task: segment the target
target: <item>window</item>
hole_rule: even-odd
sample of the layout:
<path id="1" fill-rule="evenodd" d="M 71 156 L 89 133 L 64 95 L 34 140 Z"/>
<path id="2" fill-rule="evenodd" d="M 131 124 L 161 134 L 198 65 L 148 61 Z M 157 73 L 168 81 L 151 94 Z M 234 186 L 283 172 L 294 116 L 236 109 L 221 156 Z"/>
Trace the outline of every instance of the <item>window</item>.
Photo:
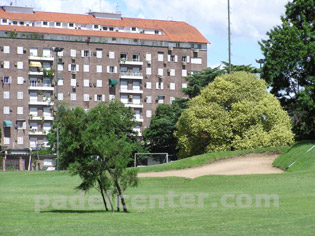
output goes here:
<path id="1" fill-rule="evenodd" d="M 26 129 L 26 122 L 24 121 L 17 121 L 17 125 L 18 129 Z"/>
<path id="2" fill-rule="evenodd" d="M 23 26 L 25 24 L 23 23 L 25 22 L 21 21 L 18 23 Z"/>
<path id="3" fill-rule="evenodd" d="M 12 82 L 12 77 L 8 76 L 4 76 L 3 79 L 3 83 L 6 84 L 11 84 Z"/>
<path id="4" fill-rule="evenodd" d="M 30 107 L 30 115 L 35 116 L 39 115 L 38 114 L 38 109 L 35 107 Z"/>
<path id="5" fill-rule="evenodd" d="M 23 69 L 23 62 L 19 61 L 17 63 L 17 69 Z"/>
<path id="6" fill-rule="evenodd" d="M 189 56 L 182 56 L 182 62 L 186 62 L 189 63 Z"/>
<path id="7" fill-rule="evenodd" d="M 170 104 L 174 103 L 172 102 L 175 101 L 175 97 L 170 97 Z"/>
<path id="8" fill-rule="evenodd" d="M 107 66 L 107 73 L 117 73 L 117 67 L 115 66 Z"/>
<path id="9" fill-rule="evenodd" d="M 63 52 L 65 51 L 59 51 L 58 53 L 57 51 L 57 56 L 62 57 L 63 56 Z"/>
<path id="10" fill-rule="evenodd" d="M 98 58 L 102 58 L 102 50 L 98 49 L 96 51 L 96 57 Z"/>
<path id="11" fill-rule="evenodd" d="M 70 96 L 70 100 L 72 101 L 76 101 L 76 94 L 75 93 L 71 93 Z"/>
<path id="12" fill-rule="evenodd" d="M 120 59 L 123 60 L 127 60 L 127 53 L 121 53 L 120 55 Z"/>
<path id="13" fill-rule="evenodd" d="M 23 92 L 19 91 L 17 93 L 17 99 L 18 99 L 22 100 L 23 98 Z"/>
<path id="14" fill-rule="evenodd" d="M 13 25 L 17 25 L 18 22 L 17 21 L 13 21 Z"/>
<path id="15" fill-rule="evenodd" d="M 44 26 L 48 26 L 48 22 L 47 21 L 43 21 L 42 24 Z"/>
<path id="16" fill-rule="evenodd" d="M 96 72 L 98 73 L 102 73 L 102 65 L 97 65 L 96 68 Z"/>
<path id="17" fill-rule="evenodd" d="M 103 27 L 103 30 L 107 31 L 108 29 L 108 27 Z"/>
<path id="18" fill-rule="evenodd" d="M 170 83 L 170 90 L 175 90 L 175 83 Z"/>
<path id="19" fill-rule="evenodd" d="M 91 57 L 91 51 L 87 50 L 81 50 L 81 57 Z"/>
<path id="20" fill-rule="evenodd" d="M 64 69 L 64 64 L 62 63 L 58 63 L 58 71 L 63 71 Z"/>
<path id="21" fill-rule="evenodd" d="M 17 142 L 19 145 L 23 145 L 24 142 L 23 137 L 18 137 Z"/>
<path id="22" fill-rule="evenodd" d="M 35 58 L 38 54 L 38 49 L 36 48 L 30 48 L 30 56 L 35 56 Z"/>
<path id="23" fill-rule="evenodd" d="M 193 52 L 193 57 L 196 58 L 198 57 L 198 52 L 196 51 Z"/>
<path id="24" fill-rule="evenodd" d="M 115 29 L 113 27 L 109 27 L 109 31 L 113 31 Z"/>
<path id="25" fill-rule="evenodd" d="M 89 94 L 84 94 L 83 100 L 85 101 L 89 101 L 90 99 Z"/>
<path id="26" fill-rule="evenodd" d="M 7 24 L 8 22 L 8 20 L 6 19 L 2 19 L 2 23 Z"/>
<path id="27" fill-rule="evenodd" d="M 147 96 L 146 99 L 146 103 L 150 104 L 151 102 L 152 104 L 152 96 Z"/>
<path id="28" fill-rule="evenodd" d="M 182 70 L 182 76 L 185 77 L 187 76 L 187 70 Z"/>
<path id="29" fill-rule="evenodd" d="M 64 78 L 60 77 L 58 79 L 58 86 L 63 86 L 64 84 Z"/>
<path id="30" fill-rule="evenodd" d="M 168 61 L 171 62 L 177 62 L 178 60 L 178 56 L 176 55 L 168 55 Z"/>
<path id="31" fill-rule="evenodd" d="M 70 85 L 73 87 L 77 86 L 76 85 L 76 81 L 77 83 L 76 79 L 71 79 L 70 81 Z"/>
<path id="32" fill-rule="evenodd" d="M 152 110 L 146 110 L 146 117 L 148 118 L 152 117 Z"/>
<path id="33" fill-rule="evenodd" d="M 3 109 L 3 114 L 10 114 L 10 107 L 8 106 L 4 106 Z"/>
<path id="34" fill-rule="evenodd" d="M 163 68 L 158 68 L 158 74 L 159 76 L 163 76 L 164 72 L 163 74 Z"/>
<path id="35" fill-rule="evenodd" d="M 131 29 L 132 31 L 136 31 L 136 27 L 132 27 Z"/>
<path id="36" fill-rule="evenodd" d="M 3 94 L 3 99 L 9 99 L 10 97 L 10 92 L 8 91 L 4 91 Z"/>
<path id="37" fill-rule="evenodd" d="M 51 49 L 49 48 L 44 48 L 43 51 L 43 57 L 51 57 Z"/>
<path id="38" fill-rule="evenodd" d="M 152 86 L 151 82 L 146 82 L 146 87 L 147 89 L 151 89 L 152 87 Z"/>
<path id="39" fill-rule="evenodd" d="M 187 83 L 182 83 L 182 88 L 187 88 Z"/>
<path id="40" fill-rule="evenodd" d="M 17 77 L 17 84 L 22 85 L 20 84 L 24 84 L 24 78 L 22 77 Z"/>
<path id="41" fill-rule="evenodd" d="M 133 61 L 138 62 L 140 61 L 140 54 L 133 54 Z"/>
<path id="42" fill-rule="evenodd" d="M 155 34 L 159 34 L 159 30 L 155 30 L 155 32 L 154 30 Z"/>
<path id="43" fill-rule="evenodd" d="M 158 52 L 158 61 L 159 61 L 163 62 L 164 58 L 164 53 L 162 52 Z"/>
<path id="44" fill-rule="evenodd" d="M 151 75 L 152 73 L 152 69 L 150 68 L 146 68 L 146 73 L 147 75 Z"/>
<path id="45" fill-rule="evenodd" d="M 170 69 L 169 72 L 170 77 L 171 76 L 175 76 L 175 69 Z"/>
<path id="46" fill-rule="evenodd" d="M 100 102 L 101 101 L 105 101 L 105 95 L 97 94 L 95 94 L 94 97 L 94 101 Z"/>
<path id="47" fill-rule="evenodd" d="M 114 59 L 115 57 L 115 52 L 109 52 L 109 54 L 108 54 L 110 59 Z"/>
<path id="48" fill-rule="evenodd" d="M 89 72 L 89 65 L 84 65 L 83 68 L 84 73 L 85 72 Z"/>
<path id="49" fill-rule="evenodd" d="M 71 28 L 75 27 L 74 26 L 74 23 L 68 23 L 68 27 Z"/>
<path id="50" fill-rule="evenodd" d="M 85 87 L 89 87 L 89 80 L 87 79 L 86 78 L 83 82 L 83 86 Z"/>
<path id="51" fill-rule="evenodd" d="M 3 46 L 3 53 L 8 54 L 10 53 L 10 46 Z"/>
<path id="52" fill-rule="evenodd" d="M 76 50 L 75 49 L 71 49 L 70 52 L 70 56 L 72 57 L 76 57 Z"/>
<path id="53" fill-rule="evenodd" d="M 8 61 L 4 61 L 3 64 L 3 68 L 5 69 L 9 69 L 10 67 L 10 62 Z"/>
<path id="54" fill-rule="evenodd" d="M 23 47 L 17 47 L 17 54 L 24 54 L 24 50 Z"/>
<path id="55" fill-rule="evenodd" d="M 4 137 L 4 142 L 3 140 L 4 145 L 9 145 L 10 143 L 10 137 Z"/>
<path id="56" fill-rule="evenodd" d="M 94 29 L 98 29 L 99 27 L 99 25 L 94 25 L 94 27 L 93 25 Z"/>
<path id="57" fill-rule="evenodd" d="M 37 138 L 32 138 L 34 137 L 30 138 L 30 147 L 32 148 L 36 148 L 37 146 Z"/>
<path id="58" fill-rule="evenodd" d="M 35 122 L 30 122 L 30 129 L 36 131 L 38 130 L 38 124 Z"/>
<path id="59" fill-rule="evenodd" d="M 17 107 L 17 114 L 19 115 L 23 115 L 23 107 Z"/>
<path id="60" fill-rule="evenodd" d="M 58 93 L 57 99 L 60 101 L 64 100 L 63 99 L 63 93 Z"/>
<path id="61" fill-rule="evenodd" d="M 146 54 L 145 57 L 147 62 L 151 62 L 151 54 Z"/>
<path id="62" fill-rule="evenodd" d="M 102 80 L 97 80 L 96 83 L 97 88 L 98 87 L 102 87 Z"/>
<path id="63" fill-rule="evenodd" d="M 61 22 L 55 22 L 55 26 L 57 27 L 61 27 Z"/>
<path id="64" fill-rule="evenodd" d="M 156 89 L 163 89 L 163 82 L 156 82 Z"/>
<path id="65" fill-rule="evenodd" d="M 159 95 L 157 99 L 158 99 L 158 104 L 163 104 L 164 102 L 165 96 L 161 95 Z"/>

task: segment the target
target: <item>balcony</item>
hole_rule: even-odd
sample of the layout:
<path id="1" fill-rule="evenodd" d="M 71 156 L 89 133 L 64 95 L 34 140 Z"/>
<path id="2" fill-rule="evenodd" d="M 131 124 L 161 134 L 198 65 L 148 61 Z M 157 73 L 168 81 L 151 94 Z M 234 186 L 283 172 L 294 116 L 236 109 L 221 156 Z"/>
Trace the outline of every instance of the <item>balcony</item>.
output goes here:
<path id="1" fill-rule="evenodd" d="M 43 101 L 30 100 L 28 103 L 30 105 L 42 105 L 47 106 L 54 105 L 54 102 L 49 101 L 51 100 Z"/>
<path id="2" fill-rule="evenodd" d="M 138 79 L 142 80 L 143 78 L 143 77 L 142 73 L 138 72 L 121 72 L 120 74 L 120 78 L 123 79 Z"/>
<path id="3" fill-rule="evenodd" d="M 144 120 L 142 116 L 135 116 L 135 121 L 140 122 L 144 122 Z"/>
<path id="4" fill-rule="evenodd" d="M 54 61 L 54 57 L 47 57 L 41 56 L 43 57 L 37 56 L 29 56 L 28 58 L 29 60 L 40 61 Z"/>
<path id="5" fill-rule="evenodd" d="M 30 71 L 29 70 L 28 75 L 35 76 L 43 76 L 44 75 L 43 71 Z"/>
<path id="6" fill-rule="evenodd" d="M 54 117 L 50 116 L 34 116 L 30 114 L 29 119 L 35 121 L 43 121 L 41 120 L 49 121 L 53 121 L 54 119 Z"/>
<path id="7" fill-rule="evenodd" d="M 139 128 L 133 128 L 133 131 L 137 133 L 136 137 L 137 136 L 142 136 L 141 129 Z"/>
<path id="8" fill-rule="evenodd" d="M 54 91 L 54 87 L 53 87 L 50 85 L 45 85 L 41 86 L 29 86 L 28 90 L 29 88 L 29 90 L 44 91 Z"/>
<path id="9" fill-rule="evenodd" d="M 130 61 L 123 58 L 121 59 L 120 59 L 119 63 L 125 65 L 135 65 L 142 66 L 143 64 L 142 60 L 141 62 L 140 59 L 135 59 Z"/>
<path id="10" fill-rule="evenodd" d="M 130 90 L 128 89 L 122 88 L 118 91 L 121 93 L 136 94 L 143 94 L 143 90 L 137 89 Z"/>
<path id="11" fill-rule="evenodd" d="M 141 103 L 124 103 L 125 107 L 138 108 L 143 108 L 143 104 Z"/>
<path id="12" fill-rule="evenodd" d="M 49 131 L 43 131 L 33 130 L 29 130 L 29 135 L 32 136 L 46 136 L 47 135 Z"/>

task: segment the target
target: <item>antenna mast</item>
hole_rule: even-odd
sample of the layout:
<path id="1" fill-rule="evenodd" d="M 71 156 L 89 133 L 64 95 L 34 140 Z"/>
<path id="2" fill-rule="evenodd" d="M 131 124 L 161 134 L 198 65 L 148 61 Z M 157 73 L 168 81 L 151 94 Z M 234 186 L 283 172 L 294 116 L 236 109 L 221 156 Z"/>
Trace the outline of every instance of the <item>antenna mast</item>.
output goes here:
<path id="1" fill-rule="evenodd" d="M 230 23 L 230 0 L 228 0 L 228 49 L 229 63 L 229 67 L 228 71 L 230 75 L 231 73 L 231 38 Z"/>

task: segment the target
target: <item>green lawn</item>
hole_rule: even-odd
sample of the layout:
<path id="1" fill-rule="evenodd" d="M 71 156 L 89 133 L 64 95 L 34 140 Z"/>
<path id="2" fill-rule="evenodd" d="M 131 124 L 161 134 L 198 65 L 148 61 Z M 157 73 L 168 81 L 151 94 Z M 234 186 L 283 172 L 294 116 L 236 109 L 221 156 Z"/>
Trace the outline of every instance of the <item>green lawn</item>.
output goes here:
<path id="1" fill-rule="evenodd" d="M 181 196 L 185 194 L 209 194 L 209 198 L 205 198 L 203 207 L 199 207 L 196 201 L 196 207 L 168 207 L 169 202 L 165 197 L 165 207 L 159 209 L 156 203 L 154 208 L 150 208 L 148 202 L 143 209 L 131 207 L 130 198 L 128 201 L 130 209 L 130 213 L 106 213 L 101 209 L 96 210 L 86 207 L 79 209 L 72 209 L 67 202 L 66 208 L 58 209 L 50 204 L 48 208 L 36 214 L 34 207 L 35 196 L 46 194 L 50 199 L 50 203 L 57 204 L 55 195 L 62 195 L 67 197 L 67 201 L 73 196 L 80 194 L 73 189 L 79 184 L 80 179 L 76 177 L 70 177 L 67 172 L 0 172 L 0 235 L 139 235 L 293 235 L 314 235 L 315 229 L 315 171 L 309 170 L 267 175 L 221 176 L 205 176 L 194 179 L 176 178 L 142 178 L 138 187 L 127 191 L 127 195 L 134 199 L 137 194 L 147 198 L 154 195 L 160 195 L 166 197 L 171 191 Z M 255 207 L 255 194 L 275 194 L 279 196 L 279 207 L 264 207 Z M 243 194 L 253 200 L 253 204 L 243 208 L 238 205 L 235 199 Z M 224 207 L 221 203 L 222 196 L 226 194 L 234 194 L 235 198 L 229 198 L 227 204 L 234 204 L 234 207 Z M 92 191 L 86 195 L 85 200 L 97 193 Z M 175 204 L 180 205 L 178 197 L 175 197 Z"/>

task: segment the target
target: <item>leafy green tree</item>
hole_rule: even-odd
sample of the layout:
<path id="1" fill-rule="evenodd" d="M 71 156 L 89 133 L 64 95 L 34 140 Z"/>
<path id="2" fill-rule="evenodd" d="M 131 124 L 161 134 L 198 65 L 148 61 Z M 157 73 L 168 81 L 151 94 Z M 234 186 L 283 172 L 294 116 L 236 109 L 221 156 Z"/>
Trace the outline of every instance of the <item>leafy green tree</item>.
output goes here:
<path id="1" fill-rule="evenodd" d="M 196 73 L 188 77 L 187 78 L 188 83 L 188 87 L 184 89 L 183 90 L 184 93 L 190 98 L 197 96 L 201 93 L 201 90 L 214 80 L 217 77 L 222 75 L 226 73 L 228 73 L 228 63 L 223 61 L 221 65 L 217 67 L 213 68 L 208 68 L 204 70 L 199 73 Z M 232 72 L 239 71 L 244 71 L 252 73 L 259 73 L 259 69 L 255 68 L 250 65 L 233 65 L 232 63 L 231 68 Z"/>
<path id="2" fill-rule="evenodd" d="M 123 194 L 124 190 L 129 186 L 137 186 L 137 174 L 134 169 L 130 170 L 126 169 L 131 160 L 132 161 L 132 154 L 141 147 L 140 143 L 136 140 L 133 128 L 136 124 L 134 120 L 134 113 L 130 108 L 126 108 L 121 102 L 115 100 L 110 102 L 103 102 L 86 113 L 82 108 L 75 108 L 70 110 L 63 106 L 60 106 L 57 115 L 59 123 L 60 141 L 60 165 L 65 168 L 68 167 L 72 175 L 79 175 L 83 182 L 76 188 L 86 191 L 94 187 L 101 193 L 104 205 L 106 211 L 108 211 L 107 201 L 113 211 L 113 206 L 109 192 L 111 192 L 119 197 L 124 211 L 127 212 L 126 203 Z M 53 147 L 56 147 L 55 130 L 48 135 L 48 138 Z M 116 210 L 120 210 L 119 204 Z"/>
<path id="3" fill-rule="evenodd" d="M 267 33 L 268 38 L 259 42 L 262 51 L 265 58 L 265 63 L 262 69 L 262 76 L 271 86 L 271 92 L 280 99 L 281 103 L 289 113 L 293 119 L 294 123 L 294 130 L 297 134 L 297 138 L 314 138 L 315 134 L 315 107 L 314 103 L 315 93 L 315 0 L 294 0 L 286 5 L 285 15 L 281 17 L 281 25 L 275 27 Z"/>
<path id="4" fill-rule="evenodd" d="M 178 131 L 174 134 L 178 139 L 178 145 L 180 150 L 179 155 L 181 158 L 208 152 L 247 149 L 272 146 L 288 145 L 293 143 L 294 134 L 291 131 L 290 119 L 286 111 L 283 110 L 278 100 L 272 95 L 267 92 L 267 86 L 264 80 L 259 80 L 255 74 L 243 72 L 234 72 L 230 75 L 225 75 L 217 78 L 205 88 L 202 90 L 201 95 L 194 98 L 189 102 L 189 107 L 182 114 L 177 123 Z"/>
<path id="5" fill-rule="evenodd" d="M 177 153 L 176 147 L 177 145 L 177 140 L 174 136 L 174 132 L 177 130 L 176 123 L 180 116 L 182 111 L 186 108 L 188 99 L 176 99 L 171 105 L 161 104 L 157 107 L 156 111 L 151 120 L 150 126 L 143 132 L 143 137 L 145 142 L 149 148 L 151 152 L 158 153 L 165 152 L 176 157 Z"/>

